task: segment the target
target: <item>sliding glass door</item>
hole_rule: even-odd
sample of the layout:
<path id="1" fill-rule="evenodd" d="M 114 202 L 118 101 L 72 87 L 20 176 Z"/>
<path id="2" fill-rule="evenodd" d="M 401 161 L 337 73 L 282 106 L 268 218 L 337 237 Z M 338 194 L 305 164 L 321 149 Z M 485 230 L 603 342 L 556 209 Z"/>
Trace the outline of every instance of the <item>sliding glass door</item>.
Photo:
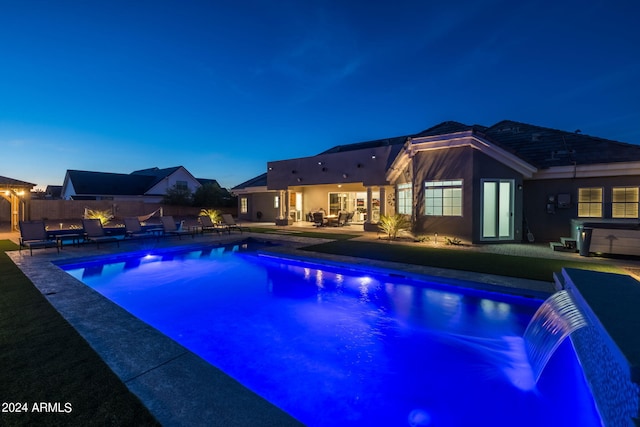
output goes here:
<path id="1" fill-rule="evenodd" d="M 482 181 L 482 201 L 481 236 L 482 240 L 512 240 L 514 227 L 514 180 L 493 180 L 487 179 Z"/>

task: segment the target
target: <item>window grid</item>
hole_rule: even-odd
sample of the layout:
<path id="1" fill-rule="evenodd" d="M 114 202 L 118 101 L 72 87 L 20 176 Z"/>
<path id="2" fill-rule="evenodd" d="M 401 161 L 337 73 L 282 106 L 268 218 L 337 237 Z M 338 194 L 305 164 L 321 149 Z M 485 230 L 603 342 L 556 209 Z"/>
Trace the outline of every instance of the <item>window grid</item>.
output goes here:
<path id="1" fill-rule="evenodd" d="M 412 215 L 412 201 L 413 197 L 412 192 L 411 183 L 407 183 L 398 185 L 398 190 L 397 211 L 399 214 Z"/>
<path id="2" fill-rule="evenodd" d="M 242 197 L 240 200 L 240 212 L 243 213 L 247 213 L 248 211 L 248 201 L 247 197 Z"/>
<path id="3" fill-rule="evenodd" d="M 638 187 L 614 187 L 612 190 L 612 218 L 638 218 L 638 212 L 639 192 Z"/>
<path id="4" fill-rule="evenodd" d="M 425 214 L 431 216 L 462 216 L 462 190 L 463 180 L 448 180 L 446 181 L 429 181 L 425 182 Z"/>
<path id="5" fill-rule="evenodd" d="M 583 217 L 602 218 L 603 193 L 602 188 L 579 188 L 578 195 L 578 216 Z"/>

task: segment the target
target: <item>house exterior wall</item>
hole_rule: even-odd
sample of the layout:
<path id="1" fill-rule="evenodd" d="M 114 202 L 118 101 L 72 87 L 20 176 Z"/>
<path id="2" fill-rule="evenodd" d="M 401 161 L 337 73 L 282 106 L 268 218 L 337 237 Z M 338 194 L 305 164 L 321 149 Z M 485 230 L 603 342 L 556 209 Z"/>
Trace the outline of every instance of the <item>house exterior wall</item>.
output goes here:
<path id="1" fill-rule="evenodd" d="M 513 210 L 512 214 L 513 220 L 513 240 L 503 240 L 500 242 L 522 242 L 526 232 L 523 228 L 523 203 L 524 197 L 523 178 L 521 174 L 500 162 L 491 158 L 483 153 L 474 150 L 473 154 L 474 158 L 474 213 L 473 218 L 474 242 L 486 242 L 481 239 L 481 217 L 480 213 L 482 208 L 481 189 L 483 179 L 496 179 L 513 180 L 514 186 L 514 191 Z"/>
<path id="2" fill-rule="evenodd" d="M 542 242 L 553 242 L 558 241 L 560 237 L 574 237 L 576 234 L 571 225 L 572 219 L 578 219 L 578 188 L 599 187 L 603 188 L 603 218 L 579 218 L 587 222 L 597 222 L 602 219 L 611 221 L 612 215 L 612 187 L 640 187 L 640 176 L 618 176 L 614 177 L 599 177 L 563 179 L 528 180 L 524 182 L 524 189 L 526 196 L 524 203 L 524 215 L 536 240 Z M 568 194 L 570 198 L 569 206 L 565 207 L 559 206 L 557 202 L 559 194 Z M 638 219 L 627 220 L 618 218 L 618 222 L 632 222 L 637 223 Z M 550 196 L 554 196 L 554 201 L 547 211 Z"/>
<path id="3" fill-rule="evenodd" d="M 456 147 L 445 149 L 418 152 L 413 158 L 411 172 L 413 176 L 414 190 L 414 208 L 415 233 L 420 234 L 446 236 L 476 243 L 481 241 L 481 216 L 482 202 L 481 197 L 482 179 L 508 179 L 514 181 L 514 210 L 512 214 L 514 219 L 513 241 L 522 241 L 522 190 L 518 190 L 522 184 L 522 176 L 510 168 L 482 153 L 470 147 Z M 425 181 L 453 180 L 454 179 L 463 179 L 462 200 L 462 216 L 425 216 Z"/>
<path id="4" fill-rule="evenodd" d="M 358 183 L 365 185 L 382 185 L 386 184 L 385 176 L 388 159 L 392 149 L 391 145 L 380 147 L 317 155 L 317 156 L 286 160 L 276 161 L 268 163 L 267 181 L 269 190 L 284 190 L 291 186 L 310 185 Z"/>
<path id="5" fill-rule="evenodd" d="M 473 240 L 473 215 L 474 209 L 473 200 L 473 154 L 470 148 L 462 147 L 458 148 L 418 152 L 412 159 L 413 166 L 412 171 L 414 179 L 415 221 L 415 233 L 420 234 L 426 234 L 432 237 L 436 232 L 439 236 L 456 237 L 468 241 Z M 449 179 L 463 179 L 462 204 L 462 216 L 425 216 L 425 190 L 424 185 L 425 181 L 451 180 Z"/>
<path id="6" fill-rule="evenodd" d="M 274 199 L 277 194 L 278 193 L 269 191 L 270 192 L 253 192 L 238 194 L 238 219 L 245 221 L 254 221 L 275 222 L 279 211 L 274 206 Z M 243 214 L 240 210 L 241 199 L 245 197 L 247 198 L 247 212 Z M 260 211 L 260 218 L 258 218 L 258 214 Z"/>
<path id="7" fill-rule="evenodd" d="M 72 182 L 68 179 L 68 176 L 65 176 L 65 181 L 63 187 L 63 191 L 61 195 L 61 198 L 66 200 L 70 200 L 72 196 L 76 194 L 76 192 Z"/>

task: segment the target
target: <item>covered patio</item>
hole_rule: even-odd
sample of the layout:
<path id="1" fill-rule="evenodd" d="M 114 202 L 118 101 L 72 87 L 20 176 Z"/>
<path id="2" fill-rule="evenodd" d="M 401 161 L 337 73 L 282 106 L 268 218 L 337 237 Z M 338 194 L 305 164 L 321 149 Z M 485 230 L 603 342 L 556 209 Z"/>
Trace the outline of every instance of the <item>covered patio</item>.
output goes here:
<path id="1" fill-rule="evenodd" d="M 0 176 L 0 195 L 9 203 L 9 207 L 3 205 L 0 209 L 0 221 L 6 221 L 7 219 L 10 224 L 10 231 L 19 231 L 19 222 L 29 218 L 29 211 L 30 193 L 36 184 L 34 184 L 11 178 Z"/>

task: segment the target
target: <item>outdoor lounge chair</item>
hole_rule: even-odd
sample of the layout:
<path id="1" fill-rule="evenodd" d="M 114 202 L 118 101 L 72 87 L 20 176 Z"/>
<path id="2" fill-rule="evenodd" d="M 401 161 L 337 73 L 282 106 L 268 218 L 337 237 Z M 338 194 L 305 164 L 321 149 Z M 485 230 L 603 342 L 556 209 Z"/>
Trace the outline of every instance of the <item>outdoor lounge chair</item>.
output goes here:
<path id="1" fill-rule="evenodd" d="M 179 229 L 176 224 L 175 219 L 171 216 L 161 216 L 161 220 L 163 228 L 163 235 L 177 235 L 181 239 L 181 235 L 191 235 L 193 239 L 196 234 L 188 230 Z"/>
<path id="2" fill-rule="evenodd" d="M 50 239 L 47 233 L 44 221 L 20 221 L 19 226 L 21 235 L 19 241 L 19 252 L 24 247 L 28 247 L 32 256 L 34 248 L 39 248 L 56 247 L 59 254 L 60 246 L 57 240 L 53 239 Z"/>
<path id="3" fill-rule="evenodd" d="M 202 215 L 198 217 L 201 227 L 203 233 L 206 232 L 215 232 L 219 234 L 220 232 L 220 227 L 217 226 L 208 215 Z"/>
<path id="4" fill-rule="evenodd" d="M 242 234 L 244 228 L 248 231 L 250 230 L 246 227 L 243 227 L 236 223 L 234 219 L 231 214 L 222 214 L 222 224 L 224 228 L 226 228 L 229 233 L 234 229 L 240 231 Z"/>
<path id="5" fill-rule="evenodd" d="M 149 230 L 144 230 L 138 218 L 136 217 L 124 217 L 125 231 L 125 238 L 158 238 L 164 229 L 160 228 Z"/>
<path id="6" fill-rule="evenodd" d="M 85 239 L 90 242 L 95 242 L 99 248 L 100 243 L 108 243 L 115 242 L 119 248 L 119 239 L 116 237 L 107 235 L 104 230 L 100 219 L 82 219 L 82 222 L 85 235 Z"/>

